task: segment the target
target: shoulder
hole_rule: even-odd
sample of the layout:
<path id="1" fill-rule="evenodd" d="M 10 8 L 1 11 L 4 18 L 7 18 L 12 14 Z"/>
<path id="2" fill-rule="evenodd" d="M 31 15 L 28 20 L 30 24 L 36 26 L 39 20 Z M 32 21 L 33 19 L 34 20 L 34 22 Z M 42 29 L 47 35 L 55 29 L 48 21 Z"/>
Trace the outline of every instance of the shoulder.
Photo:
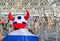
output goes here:
<path id="1" fill-rule="evenodd" d="M 18 30 L 10 32 L 8 35 L 21 35 L 32 36 L 37 36 L 33 34 L 28 31 L 29 30 L 23 29 L 25 30 Z"/>
<path id="2" fill-rule="evenodd" d="M 13 31 L 8 34 L 9 35 L 15 35 L 19 32 L 17 30 L 15 31 Z"/>

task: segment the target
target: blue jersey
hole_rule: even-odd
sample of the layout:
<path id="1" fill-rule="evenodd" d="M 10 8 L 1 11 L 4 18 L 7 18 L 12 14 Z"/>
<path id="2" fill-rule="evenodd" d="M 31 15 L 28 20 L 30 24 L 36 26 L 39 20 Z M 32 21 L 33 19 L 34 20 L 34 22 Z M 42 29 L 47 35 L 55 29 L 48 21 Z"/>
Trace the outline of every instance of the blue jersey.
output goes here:
<path id="1" fill-rule="evenodd" d="M 33 33 L 28 32 L 28 30 L 26 29 L 20 29 L 9 33 L 2 41 L 39 41 L 38 37 L 37 36 L 32 34 Z"/>

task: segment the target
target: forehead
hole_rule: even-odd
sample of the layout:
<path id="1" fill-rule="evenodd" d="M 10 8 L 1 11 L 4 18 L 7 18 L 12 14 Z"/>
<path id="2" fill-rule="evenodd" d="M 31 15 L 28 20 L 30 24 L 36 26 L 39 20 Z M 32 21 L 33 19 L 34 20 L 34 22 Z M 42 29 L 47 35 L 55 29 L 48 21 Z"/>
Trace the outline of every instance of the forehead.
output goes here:
<path id="1" fill-rule="evenodd" d="M 27 22 L 24 18 L 24 16 L 19 15 L 15 16 L 15 18 L 14 22 L 18 21 L 16 22 L 20 23 L 23 22 Z M 19 20 L 18 17 L 21 17 Z"/>
<path id="2" fill-rule="evenodd" d="M 23 18 L 25 17 L 22 15 L 18 15 L 16 16 L 15 17 L 15 18 L 19 17 L 19 16 Z"/>

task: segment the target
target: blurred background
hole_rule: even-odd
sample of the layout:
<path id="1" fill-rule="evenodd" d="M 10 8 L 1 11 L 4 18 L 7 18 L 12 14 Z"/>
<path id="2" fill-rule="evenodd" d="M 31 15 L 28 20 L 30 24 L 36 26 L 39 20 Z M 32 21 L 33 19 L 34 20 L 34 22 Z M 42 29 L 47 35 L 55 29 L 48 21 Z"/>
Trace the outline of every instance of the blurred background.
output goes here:
<path id="1" fill-rule="evenodd" d="M 39 41 L 60 41 L 60 0 L 0 0 L 0 32 L 3 37 L 4 38 L 9 32 L 14 31 L 14 29 L 12 25 L 12 21 L 9 20 L 7 16 L 10 11 L 13 15 L 13 16 L 18 15 L 23 15 L 24 17 L 25 13 L 25 10 L 29 10 L 30 12 L 30 19 L 27 21 L 28 23 L 27 29 L 32 33 L 38 36 L 39 37 Z M 2 37 L 1 36 L 1 38 L 2 38 Z"/>

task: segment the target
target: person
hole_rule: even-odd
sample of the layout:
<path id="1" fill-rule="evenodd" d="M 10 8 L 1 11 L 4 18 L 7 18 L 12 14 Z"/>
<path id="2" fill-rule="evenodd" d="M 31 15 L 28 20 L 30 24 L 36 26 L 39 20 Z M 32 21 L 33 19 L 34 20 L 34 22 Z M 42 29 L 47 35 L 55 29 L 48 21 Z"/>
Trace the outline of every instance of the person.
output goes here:
<path id="1" fill-rule="evenodd" d="M 15 30 L 9 33 L 2 41 L 39 41 L 38 37 L 35 35 L 29 32 L 27 28 L 27 20 L 29 19 L 30 15 L 29 11 L 27 9 L 26 12 L 26 16 L 16 15 L 18 16 L 13 17 L 11 13 L 12 12 L 9 12 L 8 17 L 9 19 L 13 21 L 13 26 Z"/>
<path id="2" fill-rule="evenodd" d="M 48 21 L 49 27 L 50 30 L 56 29 L 54 27 L 54 21 L 52 17 L 49 17 Z"/>
<path id="3" fill-rule="evenodd" d="M 4 27 L 5 21 L 4 17 L 2 17 L 1 22 L 3 29 Z"/>
<path id="4" fill-rule="evenodd" d="M 12 22 L 12 21 L 8 19 L 7 25 L 8 33 L 12 31 L 13 31 Z"/>
<path id="5" fill-rule="evenodd" d="M 1 22 L 2 27 L 3 31 L 2 29 L 3 33 L 5 30 L 5 21 L 4 17 L 2 17 Z"/>
<path id="6" fill-rule="evenodd" d="M 34 34 L 37 34 L 39 29 L 40 29 L 39 24 L 37 21 L 37 19 L 35 19 L 33 25 L 34 30 Z"/>
<path id="7" fill-rule="evenodd" d="M 0 41 L 2 41 L 3 37 L 1 33 L 0 34 Z"/>

